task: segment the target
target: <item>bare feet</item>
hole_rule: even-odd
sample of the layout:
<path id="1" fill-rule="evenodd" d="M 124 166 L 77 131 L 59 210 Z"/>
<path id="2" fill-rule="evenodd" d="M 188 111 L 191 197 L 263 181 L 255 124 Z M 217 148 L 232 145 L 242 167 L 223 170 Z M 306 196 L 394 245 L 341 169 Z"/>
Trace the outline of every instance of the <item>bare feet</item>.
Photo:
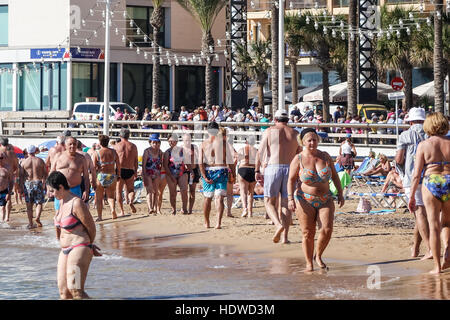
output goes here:
<path id="1" fill-rule="evenodd" d="M 94 221 L 96 222 L 100 222 L 104 220 L 102 218 L 98 218 Z"/>
<path id="2" fill-rule="evenodd" d="M 171 214 L 174 215 L 176 215 L 176 210 L 172 210 Z"/>
<path id="3" fill-rule="evenodd" d="M 210 227 L 210 225 L 206 223 L 205 224 L 205 228 L 209 229 Z"/>
<path id="4" fill-rule="evenodd" d="M 308 273 L 313 271 L 313 266 L 312 262 L 311 264 L 309 264 L 307 262 L 306 267 L 303 271 L 303 272 Z"/>
<path id="5" fill-rule="evenodd" d="M 233 218 L 235 217 L 231 214 L 227 214 L 227 217 Z"/>
<path id="6" fill-rule="evenodd" d="M 429 274 L 440 274 L 441 272 L 441 271 L 440 267 L 435 267 L 434 269 L 429 272 Z"/>
<path id="7" fill-rule="evenodd" d="M 137 211 L 133 203 L 130 203 L 130 206 L 132 213 L 136 213 Z"/>
<path id="8" fill-rule="evenodd" d="M 216 225 L 215 229 L 221 229 L 221 226 L 220 225 Z"/>
<path id="9" fill-rule="evenodd" d="M 42 227 L 43 226 L 39 219 L 36 219 L 35 221 L 38 227 Z"/>
<path id="10" fill-rule="evenodd" d="M 31 229 L 36 228 L 36 225 L 32 224 L 28 224 L 27 227 L 27 229 Z"/>
<path id="11" fill-rule="evenodd" d="M 279 242 L 281 237 L 281 233 L 284 231 L 284 227 L 280 225 L 277 230 L 273 238 L 273 242 L 276 243 L 278 243 Z"/>
<path id="12" fill-rule="evenodd" d="M 431 251 L 429 251 L 428 254 L 426 254 L 420 259 L 421 261 L 429 259 L 432 259 L 433 257 Z"/>
<path id="13" fill-rule="evenodd" d="M 248 209 L 244 209 L 242 214 L 241 217 L 247 217 L 247 213 L 248 215 L 247 210 Z"/>
<path id="14" fill-rule="evenodd" d="M 415 258 L 416 257 L 419 255 L 419 247 L 412 247 L 411 250 L 411 257 Z"/>
<path id="15" fill-rule="evenodd" d="M 288 240 L 284 240 L 283 239 L 282 244 L 289 244 L 292 243 Z"/>
<path id="16" fill-rule="evenodd" d="M 319 266 L 320 268 L 325 269 L 327 268 L 326 264 L 322 261 L 321 257 L 315 255 L 314 258 L 314 259 Z"/>
<path id="17" fill-rule="evenodd" d="M 442 266 L 441 269 L 443 270 L 450 267 L 450 255 L 449 248 L 447 248 L 444 253 Z"/>

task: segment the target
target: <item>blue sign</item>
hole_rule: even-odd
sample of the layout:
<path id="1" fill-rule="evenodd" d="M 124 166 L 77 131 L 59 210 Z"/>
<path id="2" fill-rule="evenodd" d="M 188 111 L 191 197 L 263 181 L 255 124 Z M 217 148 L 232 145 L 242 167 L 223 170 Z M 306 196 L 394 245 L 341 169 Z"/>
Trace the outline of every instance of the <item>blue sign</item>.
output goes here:
<path id="1" fill-rule="evenodd" d="M 104 54 L 102 50 L 98 48 L 78 48 L 70 48 L 70 53 L 72 58 L 79 59 L 104 59 Z"/>
<path id="2" fill-rule="evenodd" d="M 39 49 L 30 49 L 30 58 L 33 59 L 43 59 L 41 58 L 48 59 L 62 59 L 64 55 L 65 51 L 65 48 L 59 48 L 61 49 L 55 48 L 43 48 Z"/>

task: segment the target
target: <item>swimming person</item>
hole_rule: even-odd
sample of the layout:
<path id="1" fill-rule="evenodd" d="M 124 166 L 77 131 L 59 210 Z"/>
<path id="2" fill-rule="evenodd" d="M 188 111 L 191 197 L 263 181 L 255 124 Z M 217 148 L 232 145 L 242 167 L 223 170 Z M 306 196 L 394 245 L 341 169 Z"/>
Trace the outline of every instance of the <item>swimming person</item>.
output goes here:
<path id="1" fill-rule="evenodd" d="M 102 215 L 104 195 L 106 193 L 107 200 L 111 210 L 112 220 L 117 218 L 115 201 L 116 195 L 116 188 L 118 175 L 120 171 L 120 167 L 119 158 L 116 152 L 113 148 L 109 148 L 109 137 L 100 133 L 98 138 L 99 140 L 100 150 L 95 150 L 93 154 L 93 162 L 97 175 L 96 179 L 98 183 L 95 192 L 97 216 L 96 222 L 102 221 Z"/>
<path id="2" fill-rule="evenodd" d="M 338 192 L 338 204 L 342 207 L 344 203 L 343 191 L 339 177 L 335 169 L 334 162 L 328 153 L 318 150 L 319 137 L 313 128 L 305 128 L 300 135 L 300 141 L 303 147 L 303 151 L 294 158 L 291 163 L 289 173 L 288 194 L 290 211 L 296 210 L 297 215 L 302 232 L 302 247 L 306 262 L 306 267 L 305 271 L 313 271 L 313 261 L 314 259 L 320 268 L 326 268 L 326 264 L 322 261 L 322 255 L 328 244 L 332 236 L 335 207 L 329 185 L 329 180 L 332 180 Z M 316 223 L 319 227 L 319 234 L 316 251 L 314 253 L 314 239 L 316 231 Z M 297 179 L 300 182 L 296 189 Z"/>
<path id="3" fill-rule="evenodd" d="M 58 258 L 57 275 L 58 288 L 61 299 L 81 299 L 90 298 L 84 290 L 90 262 L 93 256 L 100 256 L 99 248 L 94 245 L 96 233 L 95 223 L 85 203 L 71 192 L 66 177 L 60 171 L 53 171 L 47 179 L 47 191 L 61 202 L 54 219 L 57 238 L 61 246 L 61 250 Z"/>
<path id="4" fill-rule="evenodd" d="M 275 112 L 275 126 L 272 126 L 265 130 L 263 136 L 256 159 L 255 170 L 255 179 L 261 183 L 264 187 L 264 202 L 267 213 L 277 229 L 272 239 L 275 244 L 279 242 L 282 234 L 284 233 L 282 243 L 289 243 L 288 236 L 292 213 L 288 207 L 288 195 L 287 188 L 290 164 L 295 155 L 302 151 L 297 141 L 298 132 L 292 128 L 287 126 L 289 119 L 287 111 L 280 109 Z M 260 172 L 261 162 L 265 154 L 267 154 L 268 162 L 264 170 L 264 177 Z M 281 193 L 280 204 L 281 214 L 277 208 L 277 201 Z"/>
<path id="5" fill-rule="evenodd" d="M 143 166 L 142 173 L 143 180 L 147 193 L 146 200 L 147 198 L 148 214 L 156 214 L 157 210 L 157 204 L 159 197 L 159 186 L 161 178 L 161 172 L 163 161 L 163 154 L 160 148 L 161 144 L 158 133 L 154 133 L 150 135 L 149 140 L 150 147 L 144 150 L 142 158 L 142 162 Z"/>
<path id="6" fill-rule="evenodd" d="M 26 180 L 24 184 L 24 193 L 29 223 L 27 227 L 30 228 L 36 227 L 33 223 L 33 205 L 36 204 L 36 225 L 42 228 L 42 224 L 40 218 L 42 211 L 42 206 L 45 200 L 45 184 L 48 174 L 45 162 L 41 159 L 35 156 L 37 148 L 34 145 L 30 145 L 27 150 L 29 156 L 20 164 L 26 173 Z"/>
<path id="7" fill-rule="evenodd" d="M 424 123 L 423 128 L 429 138 L 419 143 L 417 150 L 416 157 L 415 168 L 411 183 L 408 207 L 412 213 L 416 210 L 416 201 L 415 194 L 423 174 L 422 193 L 423 202 L 427 210 L 426 210 L 430 233 L 429 241 L 434 262 L 434 269 L 430 273 L 439 273 L 444 269 L 450 267 L 450 254 L 449 250 L 450 232 L 450 138 L 445 136 L 449 130 L 449 123 L 445 116 L 439 112 L 428 114 Z M 441 228 L 444 245 L 444 260 L 441 267 L 440 261 L 441 255 Z"/>

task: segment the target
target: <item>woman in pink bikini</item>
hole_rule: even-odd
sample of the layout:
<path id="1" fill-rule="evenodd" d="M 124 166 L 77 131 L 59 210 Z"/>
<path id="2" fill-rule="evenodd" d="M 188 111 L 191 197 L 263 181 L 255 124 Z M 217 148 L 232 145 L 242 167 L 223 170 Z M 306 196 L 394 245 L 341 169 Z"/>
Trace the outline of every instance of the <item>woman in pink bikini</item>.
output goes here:
<path id="1" fill-rule="evenodd" d="M 144 167 L 142 171 L 144 185 L 147 192 L 147 196 L 148 214 L 151 215 L 152 213 L 156 214 L 157 210 L 157 205 L 159 198 L 159 187 L 161 176 L 162 163 L 163 159 L 163 154 L 160 148 L 161 143 L 158 133 L 153 133 L 149 138 L 150 147 L 144 150 L 142 161 Z"/>
<path id="2" fill-rule="evenodd" d="M 96 229 L 94 220 L 90 213 L 88 208 L 83 201 L 71 192 L 65 176 L 60 171 L 54 171 L 49 176 L 47 180 L 47 192 L 60 201 L 60 206 L 54 219 L 57 237 L 60 243 L 62 249 L 59 255 L 57 271 L 57 279 L 60 296 L 61 299 L 84 299 L 89 297 L 84 290 L 84 286 L 86 279 L 90 263 L 93 256 L 100 256 L 102 255 L 98 252 L 99 248 L 93 244 L 96 234 Z"/>

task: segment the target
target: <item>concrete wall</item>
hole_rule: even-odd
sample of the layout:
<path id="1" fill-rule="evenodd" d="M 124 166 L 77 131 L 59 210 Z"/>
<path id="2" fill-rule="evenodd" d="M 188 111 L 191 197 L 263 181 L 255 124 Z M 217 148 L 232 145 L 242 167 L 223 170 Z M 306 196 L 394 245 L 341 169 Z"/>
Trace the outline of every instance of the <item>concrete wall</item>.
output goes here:
<path id="1" fill-rule="evenodd" d="M 171 18 L 172 22 L 171 31 L 171 43 L 173 49 L 178 49 L 191 50 L 199 52 L 201 49 L 202 32 L 200 26 L 194 18 L 183 8 L 175 1 L 171 0 Z M 226 5 L 219 14 L 214 24 L 212 31 L 213 37 L 217 45 L 217 39 L 225 39 L 226 14 Z"/>
<path id="2" fill-rule="evenodd" d="M 69 32 L 69 0 L 40 0 L 38 1 L 22 0 L 9 1 L 9 28 L 8 32 L 9 42 L 9 47 L 31 47 L 37 48 L 54 47 L 65 40 Z"/>

